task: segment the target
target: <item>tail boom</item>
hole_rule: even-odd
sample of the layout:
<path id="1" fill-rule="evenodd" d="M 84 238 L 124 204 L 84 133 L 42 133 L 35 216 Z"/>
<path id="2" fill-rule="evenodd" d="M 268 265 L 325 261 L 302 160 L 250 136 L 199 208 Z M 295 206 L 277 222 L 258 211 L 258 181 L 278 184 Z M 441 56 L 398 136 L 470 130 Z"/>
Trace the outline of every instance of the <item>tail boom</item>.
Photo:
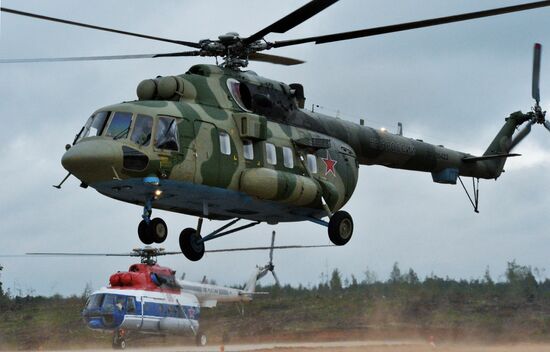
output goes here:
<path id="1" fill-rule="evenodd" d="M 468 153 L 452 150 L 440 145 L 433 145 L 420 140 L 409 138 L 383 131 L 341 120 L 336 120 L 319 114 L 315 116 L 320 125 L 324 127 L 322 132 L 339 139 L 348 144 L 355 150 L 359 164 L 366 165 L 381 165 L 393 168 L 432 173 L 436 183 L 439 176 L 443 177 L 443 183 L 456 183 L 456 176 L 467 176 L 485 179 L 495 179 L 500 176 L 507 158 L 516 155 L 510 154 L 511 139 L 517 127 L 530 119 L 530 113 L 515 112 L 507 118 L 505 123 L 482 157 L 476 157 Z"/>

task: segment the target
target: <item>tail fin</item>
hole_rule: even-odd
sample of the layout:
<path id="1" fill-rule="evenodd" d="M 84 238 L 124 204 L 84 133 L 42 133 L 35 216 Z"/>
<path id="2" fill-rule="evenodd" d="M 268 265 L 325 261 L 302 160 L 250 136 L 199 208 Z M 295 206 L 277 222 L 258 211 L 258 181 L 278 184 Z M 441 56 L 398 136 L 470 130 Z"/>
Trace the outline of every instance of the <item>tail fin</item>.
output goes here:
<path id="1" fill-rule="evenodd" d="M 495 179 L 499 177 L 503 169 L 507 159 L 506 155 L 509 153 L 511 145 L 511 139 L 517 127 L 529 119 L 527 115 L 522 113 L 521 110 L 513 113 L 507 118 L 504 125 L 493 140 L 483 155 L 489 157 L 489 156 L 504 155 L 506 156 L 502 157 L 488 158 L 484 161 L 494 175 Z"/>
<path id="2" fill-rule="evenodd" d="M 249 279 L 244 289 L 245 292 L 250 293 L 254 293 L 256 288 L 257 278 L 258 280 L 259 269 L 256 269 Z"/>

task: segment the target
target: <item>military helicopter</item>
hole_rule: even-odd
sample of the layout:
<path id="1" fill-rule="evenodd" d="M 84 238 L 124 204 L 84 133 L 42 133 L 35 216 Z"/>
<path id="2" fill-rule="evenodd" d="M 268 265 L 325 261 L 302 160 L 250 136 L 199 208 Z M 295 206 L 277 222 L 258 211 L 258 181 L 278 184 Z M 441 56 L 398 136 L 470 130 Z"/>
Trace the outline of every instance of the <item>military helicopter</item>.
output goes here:
<path id="1" fill-rule="evenodd" d="M 298 221 L 310 221 L 327 227 L 330 240 L 337 245 L 345 245 L 353 235 L 353 219 L 346 211 L 341 210 L 353 194 L 357 181 L 359 165 L 381 165 L 393 168 L 430 172 L 435 183 L 464 185 L 460 176 L 473 177 L 473 198 L 467 193 L 475 211 L 478 211 L 479 179 L 498 179 L 508 157 L 518 156 L 511 151 L 530 133 L 533 124 L 540 124 L 550 131 L 550 123 L 540 105 L 539 81 L 541 46 L 535 45 L 532 95 L 536 102 L 532 112 L 516 112 L 510 115 L 483 155 L 477 156 L 431 144 L 306 110 L 304 88 L 298 83 L 286 84 L 243 70 L 251 60 L 295 66 L 303 61 L 286 57 L 264 54 L 267 50 L 308 43 L 320 44 L 438 25 L 550 6 L 550 0 L 387 26 L 305 38 L 270 42 L 263 38 L 272 33 L 284 33 L 334 4 L 337 0 L 313 0 L 288 15 L 248 37 L 232 33 L 196 42 L 169 39 L 113 29 L 4 8 L 3 12 L 186 46 L 195 50 L 160 54 L 1 60 L 2 63 L 101 60 L 197 56 L 221 57 L 224 61 L 217 65 L 194 65 L 185 74 L 144 80 L 137 87 L 138 100 L 104 107 L 94 112 L 63 155 L 62 164 L 70 172 L 58 187 L 72 174 L 81 180 L 82 188 L 90 186 L 108 197 L 143 206 L 142 219 L 138 226 L 138 236 L 144 244 L 163 243 L 169 231 L 163 219 L 151 217 L 153 208 L 198 216 L 198 226 L 180 231 L 179 242 L 181 250 L 188 259 L 198 261 L 204 256 L 206 242 L 265 222 L 269 224 Z M 230 221 L 209 234 L 202 234 L 202 224 L 204 219 Z M 248 224 L 228 229 L 242 219 L 249 220 Z M 516 128 L 524 124 L 524 129 L 514 135 Z"/>

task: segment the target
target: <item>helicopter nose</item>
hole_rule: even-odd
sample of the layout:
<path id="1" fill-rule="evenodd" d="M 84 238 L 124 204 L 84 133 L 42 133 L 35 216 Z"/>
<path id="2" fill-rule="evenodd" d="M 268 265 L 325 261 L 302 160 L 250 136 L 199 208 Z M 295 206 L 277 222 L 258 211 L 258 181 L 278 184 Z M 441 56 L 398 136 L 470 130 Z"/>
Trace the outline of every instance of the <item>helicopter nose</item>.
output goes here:
<path id="1" fill-rule="evenodd" d="M 72 146 L 63 156 L 61 162 L 64 168 L 86 184 L 91 184 L 94 182 L 113 179 L 116 175 L 115 170 L 121 169 L 122 159 L 122 149 L 118 143 L 108 140 L 91 140 L 89 141 L 83 141 Z"/>

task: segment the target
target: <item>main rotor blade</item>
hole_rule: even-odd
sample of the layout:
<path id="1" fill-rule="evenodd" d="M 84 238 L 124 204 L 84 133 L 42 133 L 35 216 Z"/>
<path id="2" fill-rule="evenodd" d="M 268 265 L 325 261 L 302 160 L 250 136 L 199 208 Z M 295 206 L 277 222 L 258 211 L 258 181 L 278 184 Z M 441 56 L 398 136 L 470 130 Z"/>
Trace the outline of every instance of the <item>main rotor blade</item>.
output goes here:
<path id="1" fill-rule="evenodd" d="M 408 30 L 433 26 L 456 22 L 464 21 L 479 18 L 494 16 L 503 14 L 528 10 L 538 8 L 550 6 L 550 0 L 536 2 L 475 12 L 436 18 L 392 25 L 332 34 L 291 40 L 277 41 L 271 44 L 274 48 L 313 42 L 319 44 L 352 39 Z"/>
<path id="2" fill-rule="evenodd" d="M 51 17 L 17 10 L 7 8 L 3 7 L 0 7 L 1 11 L 17 15 L 40 19 L 43 20 L 61 23 L 76 26 L 120 34 L 137 37 L 183 45 L 195 48 L 200 48 L 200 45 L 198 43 L 176 40 L 159 37 L 136 33 L 125 31 L 104 27 L 68 20 Z"/>
<path id="3" fill-rule="evenodd" d="M 529 120 L 527 124 L 514 138 L 511 143 L 509 151 L 510 151 L 516 147 L 531 131 L 531 128 L 533 124 L 533 120 Z"/>
<path id="4" fill-rule="evenodd" d="M 200 51 L 188 51 L 184 52 L 165 53 L 159 54 L 140 54 L 99 56 L 66 57 L 50 58 L 36 58 L 14 59 L 0 59 L 0 63 L 22 63 L 45 62 L 57 62 L 80 61 L 97 61 L 116 60 L 135 59 L 154 58 L 169 57 L 192 56 L 196 56 L 200 55 Z"/>
<path id="5" fill-rule="evenodd" d="M 542 46 L 537 42 L 534 46 L 533 66 L 532 87 L 532 96 L 538 106 L 540 99 L 540 93 L 539 84 L 540 72 L 541 52 Z"/>
<path id="6" fill-rule="evenodd" d="M 266 62 L 276 64 L 284 65 L 288 66 L 302 64 L 306 62 L 304 61 L 286 57 L 267 54 L 261 53 L 251 53 L 248 57 L 249 60 L 253 61 Z"/>
<path id="7" fill-rule="evenodd" d="M 249 44 L 263 38 L 266 35 L 273 32 L 278 33 L 284 33 L 317 14 L 338 1 L 339 0 L 313 0 L 281 19 L 243 40 L 245 44 Z"/>
<path id="8" fill-rule="evenodd" d="M 550 132 L 550 121 L 546 120 L 545 119 L 544 124 L 543 122 L 545 128 Z"/>
<path id="9" fill-rule="evenodd" d="M 334 245 L 303 245 L 305 246 L 299 245 L 288 245 L 286 246 L 263 247 L 247 247 L 239 248 L 221 249 L 207 250 L 204 252 L 213 253 L 227 252 L 244 251 L 266 250 L 270 250 L 271 248 L 276 249 L 286 249 L 307 248 L 311 248 L 330 247 L 334 247 Z"/>

